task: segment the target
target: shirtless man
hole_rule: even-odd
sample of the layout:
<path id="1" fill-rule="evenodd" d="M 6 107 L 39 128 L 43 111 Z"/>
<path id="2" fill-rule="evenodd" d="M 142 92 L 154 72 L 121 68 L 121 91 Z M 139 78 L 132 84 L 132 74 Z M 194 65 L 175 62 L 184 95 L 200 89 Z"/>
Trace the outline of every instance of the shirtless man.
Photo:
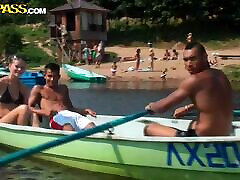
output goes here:
<path id="1" fill-rule="evenodd" d="M 77 131 L 88 128 L 92 128 L 96 125 L 85 116 L 86 115 L 96 116 L 96 112 L 89 109 L 81 109 L 73 107 L 72 103 L 69 96 L 69 92 L 67 86 L 58 84 L 58 80 L 60 79 L 60 66 L 54 63 L 50 63 L 45 66 L 45 73 L 44 77 L 46 81 L 46 85 L 42 86 L 38 85 L 33 88 L 30 95 L 29 100 L 29 105 L 31 110 L 39 115 L 44 116 L 50 117 L 50 127 L 54 129 L 60 130 Z M 34 106 L 37 104 L 39 104 L 41 108 L 39 109 Z"/>
<path id="2" fill-rule="evenodd" d="M 180 130 L 154 123 L 147 125 L 144 130 L 145 135 L 152 136 L 184 137 L 189 136 L 224 136 L 230 134 L 232 125 L 232 112 L 233 108 L 232 99 L 232 89 L 229 81 L 222 71 L 215 69 L 211 69 L 209 65 L 206 50 L 202 45 L 196 42 L 193 42 L 186 45 L 183 53 L 183 57 L 186 70 L 192 75 L 181 83 L 179 88 L 165 98 L 157 102 L 153 102 L 146 106 L 146 109 L 157 113 L 162 113 L 166 111 L 170 108 L 178 104 L 190 96 L 193 104 L 187 106 L 179 112 L 175 112 L 175 116 L 180 116 L 184 111 L 188 111 L 195 108 L 199 112 L 199 116 L 194 124 L 194 128 L 190 128 L 186 131 Z"/>

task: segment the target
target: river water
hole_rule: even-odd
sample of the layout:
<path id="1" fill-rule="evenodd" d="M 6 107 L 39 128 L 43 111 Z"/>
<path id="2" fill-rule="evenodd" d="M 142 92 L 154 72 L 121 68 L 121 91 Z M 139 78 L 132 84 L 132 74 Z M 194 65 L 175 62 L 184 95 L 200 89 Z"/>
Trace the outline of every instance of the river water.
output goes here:
<path id="1" fill-rule="evenodd" d="M 97 114 L 112 115 L 126 115 L 143 111 L 145 106 L 150 102 L 158 100 L 165 97 L 175 89 L 180 82 L 172 80 L 166 83 L 158 82 L 111 82 L 104 84 L 97 84 L 74 82 L 65 82 L 70 89 L 70 97 L 74 106 L 81 107 L 87 107 L 95 110 Z M 27 159 L 21 160 L 11 164 L 4 168 L 0 168 L 0 180 L 10 179 L 19 180 L 43 180 L 47 179 L 52 180 L 97 180 L 101 179 L 112 180 L 125 180 L 129 178 L 99 173 L 95 173 L 67 167 L 56 164 L 38 160 L 39 159 Z M 240 93 L 234 92 L 236 108 L 240 108 Z M 175 108 L 171 108 L 168 112 L 161 115 L 161 117 L 171 117 L 172 113 Z M 8 149 L 0 146 L 0 156 L 1 156 L 7 153 Z M 190 102 L 189 99 L 179 105 L 180 106 Z"/>

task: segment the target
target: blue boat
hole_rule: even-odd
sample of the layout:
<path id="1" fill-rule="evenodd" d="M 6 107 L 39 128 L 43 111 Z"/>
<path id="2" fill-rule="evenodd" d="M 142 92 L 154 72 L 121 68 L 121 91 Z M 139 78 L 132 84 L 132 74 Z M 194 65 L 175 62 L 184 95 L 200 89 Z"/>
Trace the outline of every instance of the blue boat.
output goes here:
<path id="1" fill-rule="evenodd" d="M 43 74 L 39 72 L 37 72 L 25 71 L 19 78 L 22 83 L 28 87 L 32 88 L 35 85 L 43 85 L 45 84 L 45 80 Z M 0 77 L 6 76 L 10 74 L 9 73 L 8 69 L 2 68 L 0 68 Z"/>
<path id="2" fill-rule="evenodd" d="M 35 72 L 25 71 L 19 78 L 22 83 L 27 86 L 31 88 L 32 87 L 35 85 L 44 85 L 45 83 L 44 75 L 43 74 L 39 72 Z"/>

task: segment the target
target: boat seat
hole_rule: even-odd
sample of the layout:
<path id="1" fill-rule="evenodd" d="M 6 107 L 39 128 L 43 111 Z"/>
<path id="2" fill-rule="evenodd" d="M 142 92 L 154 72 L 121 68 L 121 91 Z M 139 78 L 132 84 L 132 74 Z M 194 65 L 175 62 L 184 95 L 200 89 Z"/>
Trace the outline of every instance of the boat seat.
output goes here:
<path id="1" fill-rule="evenodd" d="M 239 128 L 238 126 L 234 128 L 233 133 L 232 135 L 235 136 L 240 136 L 240 126 Z"/>
<path id="2" fill-rule="evenodd" d="M 42 121 L 40 125 L 41 128 L 45 128 L 50 129 L 49 124 L 50 120 L 51 119 L 45 116 L 42 116 Z"/>

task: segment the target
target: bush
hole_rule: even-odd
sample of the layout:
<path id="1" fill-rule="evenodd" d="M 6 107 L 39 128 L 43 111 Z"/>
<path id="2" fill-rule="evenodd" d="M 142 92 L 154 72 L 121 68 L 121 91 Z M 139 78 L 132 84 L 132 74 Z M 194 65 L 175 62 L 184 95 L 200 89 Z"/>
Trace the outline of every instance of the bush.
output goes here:
<path id="1" fill-rule="evenodd" d="M 4 52 L 8 55 L 12 54 L 16 54 L 23 46 L 22 41 L 22 35 L 18 32 L 16 31 L 16 27 L 12 25 L 10 26 L 3 26 L 0 30 L 0 53 L 2 53 L 4 49 L 6 51 Z"/>
<path id="2" fill-rule="evenodd" d="M 34 24 L 30 24 L 32 25 L 27 25 L 19 27 L 18 28 L 17 30 L 22 33 L 24 37 L 27 41 L 32 42 L 38 40 L 36 41 L 41 41 L 43 42 L 48 39 L 49 39 L 48 27 L 43 26 L 45 25 L 41 25 L 38 27 L 34 27 Z"/>
<path id="3" fill-rule="evenodd" d="M 25 60 L 29 66 L 30 67 L 38 66 L 46 64 L 50 62 L 54 62 L 54 58 L 47 55 L 45 52 L 31 44 L 27 45 L 21 50 L 23 51 L 18 52 L 18 55 L 22 56 Z"/>

